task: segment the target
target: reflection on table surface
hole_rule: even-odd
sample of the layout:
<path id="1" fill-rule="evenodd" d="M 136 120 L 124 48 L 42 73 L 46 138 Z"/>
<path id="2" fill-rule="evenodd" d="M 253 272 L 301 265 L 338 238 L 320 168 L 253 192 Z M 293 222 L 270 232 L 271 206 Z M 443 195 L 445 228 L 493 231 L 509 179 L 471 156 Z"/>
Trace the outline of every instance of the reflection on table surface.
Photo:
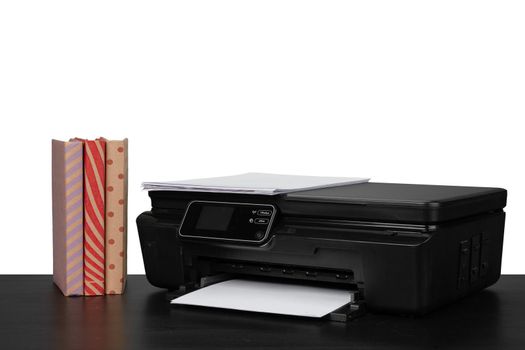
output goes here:
<path id="1" fill-rule="evenodd" d="M 463 348 L 467 347 L 486 348 L 508 348 L 525 344 L 525 319 L 522 315 L 525 305 L 521 298 L 525 293 L 525 276 L 503 276 L 495 286 L 423 317 L 412 317 L 369 313 L 359 319 L 346 323 L 331 322 L 323 319 L 314 319 L 184 306 L 170 306 L 165 292 L 149 285 L 143 276 L 130 276 L 126 293 L 120 296 L 90 297 L 64 297 L 52 283 L 50 276 L 0 276 L 3 288 L 0 304 L 2 310 L 0 336 L 7 348 L 32 348 L 74 349 L 197 348 L 221 347 L 226 348 L 287 348 L 296 347 L 309 348 L 350 347 L 383 348 Z"/>

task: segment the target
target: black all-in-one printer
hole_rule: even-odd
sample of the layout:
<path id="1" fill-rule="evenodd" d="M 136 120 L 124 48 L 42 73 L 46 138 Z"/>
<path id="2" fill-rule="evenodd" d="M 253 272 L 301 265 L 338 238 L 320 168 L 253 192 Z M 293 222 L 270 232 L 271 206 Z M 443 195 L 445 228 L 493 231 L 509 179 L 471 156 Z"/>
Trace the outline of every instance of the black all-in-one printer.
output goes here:
<path id="1" fill-rule="evenodd" d="M 200 287 L 202 279 L 228 275 L 301 281 L 339 286 L 357 292 L 358 301 L 372 311 L 407 314 L 423 314 L 495 283 L 500 275 L 506 199 L 506 189 L 494 188 L 419 185 L 370 182 L 294 192 L 272 196 L 252 194 L 195 192 L 189 191 L 149 191 L 153 208 L 136 218 L 147 277 L 151 284 L 163 288 L 188 291 Z"/>

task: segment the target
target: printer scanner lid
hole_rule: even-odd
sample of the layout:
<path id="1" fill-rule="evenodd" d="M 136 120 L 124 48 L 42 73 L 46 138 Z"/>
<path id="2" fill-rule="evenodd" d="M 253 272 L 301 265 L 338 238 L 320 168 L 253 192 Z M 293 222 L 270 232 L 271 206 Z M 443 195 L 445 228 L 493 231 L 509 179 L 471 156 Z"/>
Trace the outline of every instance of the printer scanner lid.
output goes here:
<path id="1" fill-rule="evenodd" d="M 357 219 L 422 223 L 436 223 L 488 212 L 504 208 L 506 204 L 507 190 L 499 188 L 427 185 L 370 182 L 366 183 L 295 192 L 287 194 L 279 204 L 282 210 L 291 214 L 302 215 L 333 216 Z"/>
<path id="2" fill-rule="evenodd" d="M 417 224 L 431 224 L 489 212 L 502 209 L 506 204 L 507 190 L 499 188 L 448 186 L 386 183 L 368 183 L 345 185 L 327 188 L 307 190 L 275 195 L 274 196 L 251 194 L 168 191 L 149 191 L 154 210 L 174 209 L 182 213 L 186 210 L 188 203 L 195 200 L 231 202 L 264 203 L 276 205 L 284 216 L 339 219 L 345 220 L 412 223 Z"/>

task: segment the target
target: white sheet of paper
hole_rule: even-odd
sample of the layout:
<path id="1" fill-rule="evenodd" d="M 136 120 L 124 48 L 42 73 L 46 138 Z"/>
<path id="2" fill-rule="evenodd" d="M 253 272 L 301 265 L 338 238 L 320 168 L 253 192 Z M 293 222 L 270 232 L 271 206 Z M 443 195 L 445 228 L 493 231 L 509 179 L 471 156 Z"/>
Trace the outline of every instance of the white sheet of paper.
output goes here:
<path id="1" fill-rule="evenodd" d="M 350 291 L 346 290 L 304 285 L 237 279 L 233 279 L 205 287 L 172 300 L 171 304 L 182 304 L 258 312 L 320 318 L 335 310 L 351 301 Z"/>
<path id="2" fill-rule="evenodd" d="M 247 193 L 271 195 L 275 194 L 292 192 L 302 190 L 313 189 L 368 182 L 369 178 L 351 177 L 328 177 L 289 175 L 261 173 L 248 173 L 238 175 L 190 180 L 158 182 L 143 182 L 142 187 L 146 190 L 198 191 L 213 192 Z"/>

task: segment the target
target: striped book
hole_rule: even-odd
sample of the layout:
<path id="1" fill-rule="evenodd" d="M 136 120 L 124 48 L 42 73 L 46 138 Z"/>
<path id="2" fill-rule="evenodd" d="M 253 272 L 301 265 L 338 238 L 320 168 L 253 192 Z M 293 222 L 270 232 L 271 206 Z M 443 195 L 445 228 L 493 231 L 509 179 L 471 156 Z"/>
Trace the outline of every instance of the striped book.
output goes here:
<path id="1" fill-rule="evenodd" d="M 94 141 L 84 140 L 84 248 L 84 295 L 88 296 L 105 294 L 105 147 L 106 145 L 104 140 L 98 139 Z"/>
<path id="2" fill-rule="evenodd" d="M 127 158 L 128 142 L 126 138 L 123 140 L 106 140 L 106 227 L 105 286 L 106 294 L 122 294 L 124 290 L 126 281 L 127 219 Z"/>
<path id="3" fill-rule="evenodd" d="M 83 143 L 78 141 L 64 142 L 52 139 L 52 193 L 53 203 L 52 207 L 53 215 L 53 280 L 65 296 L 83 295 L 84 288 L 83 239 Z"/>

